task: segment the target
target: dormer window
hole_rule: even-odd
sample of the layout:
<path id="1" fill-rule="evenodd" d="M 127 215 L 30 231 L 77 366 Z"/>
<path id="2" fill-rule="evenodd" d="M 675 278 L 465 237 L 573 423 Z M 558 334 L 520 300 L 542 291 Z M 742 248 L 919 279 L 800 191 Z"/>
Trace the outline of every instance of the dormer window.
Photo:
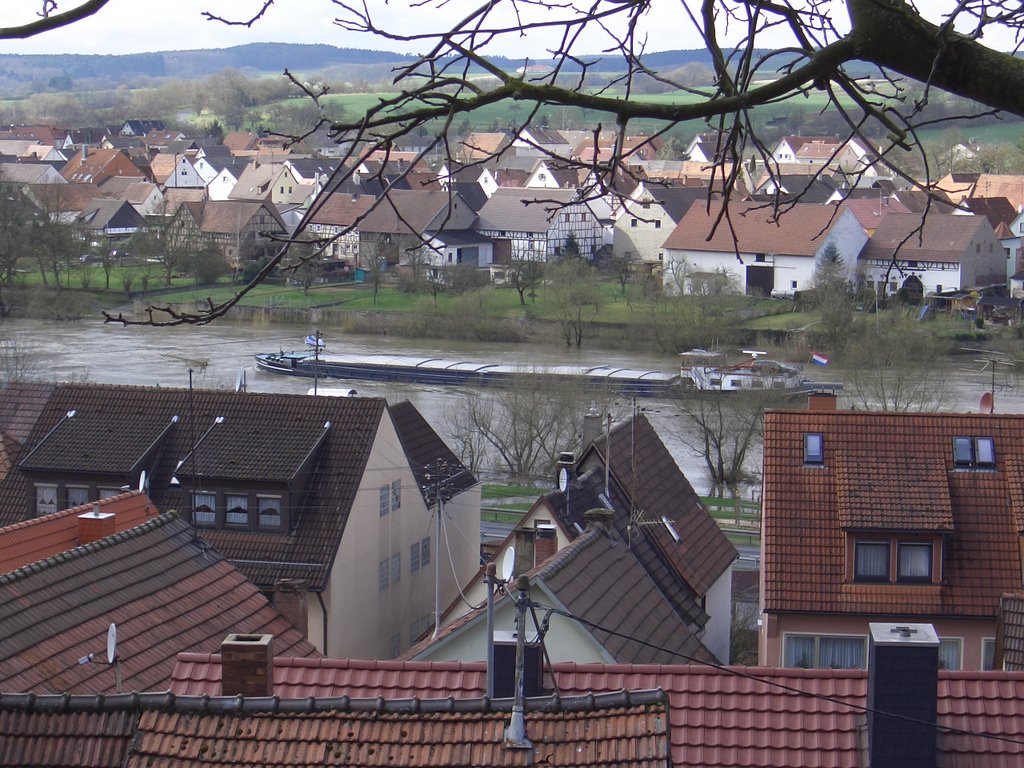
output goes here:
<path id="1" fill-rule="evenodd" d="M 937 555 L 941 558 L 941 542 L 935 539 L 878 533 L 858 535 L 853 541 L 853 573 L 848 575 L 856 582 L 933 584 L 937 582 L 935 575 L 941 568 Z"/>
<path id="2" fill-rule="evenodd" d="M 995 464 L 994 437 L 977 437 L 959 436 L 953 438 L 953 451 L 954 465 L 959 468 L 993 468 Z"/>
<path id="3" fill-rule="evenodd" d="M 820 433 L 805 433 L 804 438 L 804 463 L 811 465 L 822 465 L 824 460 L 823 451 L 823 435 Z"/>

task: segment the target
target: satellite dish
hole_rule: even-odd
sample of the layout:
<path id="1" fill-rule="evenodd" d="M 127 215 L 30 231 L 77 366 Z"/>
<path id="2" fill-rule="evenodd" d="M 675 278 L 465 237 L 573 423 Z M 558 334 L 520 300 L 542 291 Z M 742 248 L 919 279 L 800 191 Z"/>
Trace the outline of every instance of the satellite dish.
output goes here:
<path id="1" fill-rule="evenodd" d="M 987 391 L 982 394 L 980 401 L 980 406 L 979 411 L 982 413 L 993 413 L 993 396 L 992 392 Z"/>
<path id="2" fill-rule="evenodd" d="M 558 487 L 563 493 L 567 491 L 569 483 L 569 473 L 567 468 L 563 467 L 559 469 L 558 478 Z"/>
<path id="3" fill-rule="evenodd" d="M 142 470 L 139 481 L 138 490 L 139 492 L 143 492 L 147 490 L 147 483 L 148 479 L 146 470 Z"/>
<path id="4" fill-rule="evenodd" d="M 113 664 L 117 658 L 116 653 L 116 646 L 117 640 L 116 625 L 112 622 L 109 627 L 107 637 L 107 642 L 106 651 L 108 664 Z"/>
<path id="5" fill-rule="evenodd" d="M 501 579 L 506 582 L 510 581 L 513 575 L 515 564 L 515 556 L 516 558 L 515 548 L 510 546 L 506 551 L 503 557 L 501 569 Z"/>

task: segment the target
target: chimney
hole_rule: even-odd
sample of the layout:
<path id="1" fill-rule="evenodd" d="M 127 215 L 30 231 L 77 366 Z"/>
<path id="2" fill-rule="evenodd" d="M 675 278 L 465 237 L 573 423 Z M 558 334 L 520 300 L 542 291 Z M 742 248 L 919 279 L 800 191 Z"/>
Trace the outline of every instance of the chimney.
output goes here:
<path id="1" fill-rule="evenodd" d="M 584 450 L 592 444 L 591 443 L 601 437 L 602 433 L 602 421 L 600 412 L 595 401 L 591 400 L 589 411 L 584 415 L 583 421 L 582 440 L 581 445 Z"/>
<path id="2" fill-rule="evenodd" d="M 808 396 L 808 410 L 817 412 L 824 411 L 837 411 L 837 397 L 834 393 L 818 391 L 819 392 L 811 392 Z"/>
<path id="3" fill-rule="evenodd" d="M 112 535 L 116 532 L 115 525 L 115 514 L 110 512 L 100 512 L 98 502 L 91 511 L 78 516 L 79 539 L 79 545 L 85 545 Z"/>
<path id="4" fill-rule="evenodd" d="M 534 557 L 535 565 L 540 565 L 557 553 L 558 549 L 557 529 L 555 525 L 549 522 L 542 521 L 535 524 Z"/>
<path id="5" fill-rule="evenodd" d="M 230 634 L 223 641 L 221 647 L 222 681 L 222 695 L 227 696 L 263 697 L 273 695 L 273 655 L 272 646 L 273 636 L 268 634 Z"/>
<path id="6" fill-rule="evenodd" d="M 868 667 L 867 732 L 868 740 L 868 764 L 873 768 L 935 768 L 937 757 L 937 692 L 939 639 L 932 624 L 917 624 L 869 623 L 870 641 Z"/>
<path id="7" fill-rule="evenodd" d="M 594 508 L 584 513 L 584 518 L 588 528 L 592 526 L 600 526 L 610 533 L 612 529 L 613 511 L 609 509 L 601 508 Z"/>
<path id="8" fill-rule="evenodd" d="M 494 676 L 494 698 L 513 698 L 515 691 L 514 683 L 516 660 L 516 630 L 495 630 L 494 646 L 495 671 Z M 531 638 L 527 634 L 525 647 L 524 682 L 524 695 L 529 698 L 544 695 L 543 680 L 543 663 L 541 647 L 538 642 L 531 642 Z"/>
<path id="9" fill-rule="evenodd" d="M 308 582 L 303 579 L 280 579 L 273 586 L 272 603 L 289 621 L 293 627 L 305 635 L 308 631 Z"/>

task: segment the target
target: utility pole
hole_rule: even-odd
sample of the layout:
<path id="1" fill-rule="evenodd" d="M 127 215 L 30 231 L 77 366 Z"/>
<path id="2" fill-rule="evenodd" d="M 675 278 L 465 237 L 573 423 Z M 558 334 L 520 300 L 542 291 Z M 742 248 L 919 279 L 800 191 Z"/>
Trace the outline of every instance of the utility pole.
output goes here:
<path id="1" fill-rule="evenodd" d="M 529 749 L 534 746 L 527 737 L 525 725 L 525 696 L 524 692 L 525 674 L 525 649 L 526 611 L 529 606 L 529 596 L 530 582 L 529 577 L 522 575 L 517 579 L 516 620 L 516 661 L 513 705 L 510 722 L 504 733 L 504 742 L 506 747 L 522 749 Z"/>

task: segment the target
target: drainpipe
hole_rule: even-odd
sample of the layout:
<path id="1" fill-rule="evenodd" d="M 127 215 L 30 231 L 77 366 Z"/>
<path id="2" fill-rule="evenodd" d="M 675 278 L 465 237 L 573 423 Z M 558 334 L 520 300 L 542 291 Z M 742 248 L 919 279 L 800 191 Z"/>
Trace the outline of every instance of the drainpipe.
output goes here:
<path id="1" fill-rule="evenodd" d="M 487 636 L 486 661 L 486 696 L 492 700 L 494 696 L 494 590 L 496 570 L 495 562 L 490 562 L 486 565 L 485 578 L 487 586 Z"/>
<path id="2" fill-rule="evenodd" d="M 327 646 L 328 630 L 328 618 L 326 606 L 323 599 L 321 591 L 317 591 L 316 594 L 319 605 L 320 605 L 323 619 L 322 624 L 322 636 L 323 652 L 325 656 L 329 655 Z"/>

